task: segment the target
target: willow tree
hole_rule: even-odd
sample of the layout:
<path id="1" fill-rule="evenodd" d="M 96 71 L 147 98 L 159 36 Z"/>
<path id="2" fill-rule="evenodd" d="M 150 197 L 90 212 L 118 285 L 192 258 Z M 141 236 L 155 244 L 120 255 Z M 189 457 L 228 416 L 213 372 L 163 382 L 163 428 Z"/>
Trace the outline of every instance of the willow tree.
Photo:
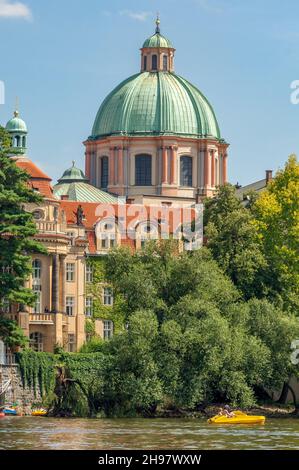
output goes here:
<path id="1" fill-rule="evenodd" d="M 31 272 L 31 261 L 30 254 L 34 252 L 44 252 L 44 248 L 38 243 L 33 238 L 37 231 L 32 214 L 26 211 L 26 204 L 31 203 L 38 204 L 41 200 L 41 196 L 35 193 L 28 185 L 29 175 L 20 169 L 9 156 L 10 137 L 4 128 L 0 127 L 0 312 L 6 303 L 14 303 L 30 305 L 35 301 L 35 294 L 24 285 Z M 5 319 L 1 313 L 0 318 L 0 337 L 9 345 L 23 342 L 21 331 L 13 321 Z"/>

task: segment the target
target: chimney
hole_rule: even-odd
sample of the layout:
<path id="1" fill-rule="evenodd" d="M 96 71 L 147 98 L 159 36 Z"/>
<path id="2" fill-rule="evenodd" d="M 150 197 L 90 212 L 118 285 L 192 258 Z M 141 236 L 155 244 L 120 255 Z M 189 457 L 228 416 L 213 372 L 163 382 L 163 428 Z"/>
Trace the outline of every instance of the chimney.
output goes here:
<path id="1" fill-rule="evenodd" d="M 266 170 L 266 185 L 267 185 L 272 181 L 273 177 L 273 171 L 271 170 Z"/>

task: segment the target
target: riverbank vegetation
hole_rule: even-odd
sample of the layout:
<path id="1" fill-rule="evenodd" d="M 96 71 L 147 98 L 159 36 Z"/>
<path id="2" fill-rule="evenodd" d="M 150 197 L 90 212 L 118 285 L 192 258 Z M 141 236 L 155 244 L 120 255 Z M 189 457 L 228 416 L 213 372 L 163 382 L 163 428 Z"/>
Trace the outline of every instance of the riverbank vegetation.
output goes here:
<path id="1" fill-rule="evenodd" d="M 160 410 L 198 410 L 212 403 L 228 402 L 235 406 L 250 407 L 269 397 L 268 391 L 280 389 L 284 381 L 288 389 L 290 377 L 298 375 L 298 365 L 291 363 L 291 342 L 299 337 L 298 299 L 299 277 L 299 221 L 299 166 L 295 157 L 291 157 L 284 168 L 261 195 L 250 194 L 244 203 L 236 197 L 234 188 L 229 185 L 220 188 L 217 197 L 206 201 L 204 222 L 208 245 L 198 251 L 178 253 L 176 241 L 150 242 L 141 250 L 133 254 L 127 249 L 115 249 L 105 259 L 105 276 L 121 302 L 125 328 L 106 343 L 95 337 L 84 346 L 81 353 L 49 355 L 37 365 L 34 358 L 36 353 L 26 351 L 18 356 L 25 383 L 35 387 L 38 378 L 47 392 L 49 406 L 54 415 L 109 416 L 154 415 Z"/>

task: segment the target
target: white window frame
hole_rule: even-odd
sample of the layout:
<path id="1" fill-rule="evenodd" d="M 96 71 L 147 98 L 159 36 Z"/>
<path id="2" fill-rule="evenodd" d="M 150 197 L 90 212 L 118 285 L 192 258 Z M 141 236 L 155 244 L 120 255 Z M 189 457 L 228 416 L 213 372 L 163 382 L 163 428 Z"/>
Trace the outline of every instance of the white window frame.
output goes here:
<path id="1" fill-rule="evenodd" d="M 38 352 L 43 352 L 43 334 L 39 332 L 34 332 L 30 334 L 30 348 Z M 37 346 L 35 347 L 33 349 L 33 346 Z M 32 337 L 34 338 L 31 338 Z"/>
<path id="2" fill-rule="evenodd" d="M 112 288 L 108 287 L 104 287 L 103 290 L 103 305 L 106 306 L 113 306 L 114 300 Z"/>
<path id="3" fill-rule="evenodd" d="M 75 244 L 76 233 L 72 231 L 73 232 L 67 232 L 67 234 L 70 238 L 70 242 L 71 246 L 74 246 Z"/>
<path id="4" fill-rule="evenodd" d="M 85 299 L 85 316 L 89 318 L 92 317 L 93 313 L 93 300 L 92 296 L 87 296 Z"/>
<path id="5" fill-rule="evenodd" d="M 103 320 L 103 336 L 104 340 L 108 340 L 112 338 L 114 329 L 114 325 L 112 321 L 110 320 Z"/>
<path id="6" fill-rule="evenodd" d="M 68 316 L 75 316 L 75 297 L 73 296 L 66 296 L 66 312 Z"/>
<path id="7" fill-rule="evenodd" d="M 32 275 L 33 283 L 38 283 L 38 281 L 41 281 L 42 269 L 42 262 L 38 259 L 34 259 L 32 263 Z"/>
<path id="8" fill-rule="evenodd" d="M 75 263 L 71 262 L 72 263 L 68 262 L 70 263 L 66 263 L 66 281 L 69 282 L 75 282 Z"/>
<path id="9" fill-rule="evenodd" d="M 86 264 L 85 275 L 85 279 L 87 283 L 92 283 L 93 281 L 93 266 L 89 264 Z"/>
<path id="10" fill-rule="evenodd" d="M 35 303 L 33 307 L 33 314 L 40 314 L 42 311 L 42 293 L 40 289 L 33 289 L 36 296 Z"/>

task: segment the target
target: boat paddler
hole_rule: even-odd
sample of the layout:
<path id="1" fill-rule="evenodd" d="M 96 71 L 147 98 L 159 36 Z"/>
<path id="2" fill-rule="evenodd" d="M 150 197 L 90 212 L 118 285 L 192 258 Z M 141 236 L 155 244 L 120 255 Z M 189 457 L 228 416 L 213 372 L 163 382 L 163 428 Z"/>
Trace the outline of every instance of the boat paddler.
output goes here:
<path id="1" fill-rule="evenodd" d="M 218 416 L 225 416 L 229 418 L 235 417 L 235 415 L 233 411 L 231 411 L 231 409 L 229 405 L 225 405 L 225 407 L 219 409 Z"/>

